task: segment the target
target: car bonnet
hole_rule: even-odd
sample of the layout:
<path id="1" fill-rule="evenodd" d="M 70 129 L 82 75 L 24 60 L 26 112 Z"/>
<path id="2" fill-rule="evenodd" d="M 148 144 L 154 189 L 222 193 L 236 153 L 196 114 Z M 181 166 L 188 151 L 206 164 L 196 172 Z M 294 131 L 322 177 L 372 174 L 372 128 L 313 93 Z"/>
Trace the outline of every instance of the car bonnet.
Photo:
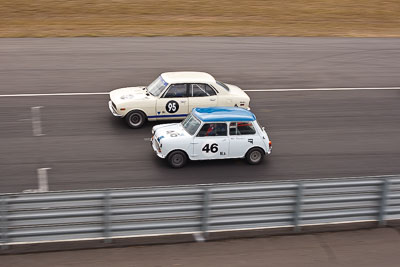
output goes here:
<path id="1" fill-rule="evenodd" d="M 110 92 L 110 96 L 111 100 L 115 103 L 120 103 L 128 101 L 141 100 L 151 99 L 151 95 L 146 93 L 148 92 L 142 88 L 145 88 L 143 87 L 125 87 L 127 88 L 122 88 L 114 90 Z"/>
<path id="2" fill-rule="evenodd" d="M 164 127 L 158 127 L 155 132 L 155 139 L 156 137 L 159 143 L 163 138 L 167 139 L 172 139 L 188 136 L 188 134 L 183 128 L 181 123 L 175 123 L 173 124 L 168 124 Z"/>

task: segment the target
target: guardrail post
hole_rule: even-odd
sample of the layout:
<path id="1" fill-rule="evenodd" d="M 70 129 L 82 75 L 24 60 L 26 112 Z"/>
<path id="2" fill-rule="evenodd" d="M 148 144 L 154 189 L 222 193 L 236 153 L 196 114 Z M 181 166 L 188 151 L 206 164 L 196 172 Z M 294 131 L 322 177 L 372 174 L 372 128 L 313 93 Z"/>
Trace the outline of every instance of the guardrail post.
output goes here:
<path id="1" fill-rule="evenodd" d="M 387 177 L 383 182 L 381 192 L 381 198 L 379 214 L 378 220 L 379 224 L 379 226 L 385 226 L 386 224 L 386 218 L 387 202 L 390 189 L 389 187 L 390 185 L 390 181 Z"/>
<path id="2" fill-rule="evenodd" d="M 211 198 L 211 193 L 208 187 L 204 189 L 203 200 L 202 221 L 201 224 L 201 231 L 204 238 L 205 239 L 207 239 L 208 235 L 208 234 L 209 214 Z"/>
<path id="3" fill-rule="evenodd" d="M 104 192 L 103 203 L 103 211 L 104 209 L 103 216 L 103 228 L 104 242 L 106 243 L 110 243 L 111 241 L 111 237 L 112 233 L 111 228 L 111 195 L 109 190 L 105 190 Z"/>
<path id="4" fill-rule="evenodd" d="M 0 202 L 0 245 L 1 249 L 7 249 L 8 246 L 6 245 L 8 241 L 8 231 L 7 212 L 7 201 L 6 197 L 1 197 Z"/>
<path id="5" fill-rule="evenodd" d="M 302 206 L 303 196 L 303 183 L 301 182 L 299 182 L 297 187 L 296 194 L 296 199 L 294 213 L 294 230 L 295 232 L 299 232 L 300 231 L 301 217 Z"/>

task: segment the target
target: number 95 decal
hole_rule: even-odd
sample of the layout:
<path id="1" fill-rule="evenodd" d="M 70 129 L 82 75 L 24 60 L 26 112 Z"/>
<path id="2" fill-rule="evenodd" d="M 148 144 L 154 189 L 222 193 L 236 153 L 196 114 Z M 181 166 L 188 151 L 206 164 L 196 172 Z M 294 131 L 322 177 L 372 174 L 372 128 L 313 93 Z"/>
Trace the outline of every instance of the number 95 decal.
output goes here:
<path id="1" fill-rule="evenodd" d="M 179 110 L 179 106 L 178 102 L 177 102 L 173 100 L 169 101 L 168 101 L 165 108 L 168 113 L 175 113 Z"/>

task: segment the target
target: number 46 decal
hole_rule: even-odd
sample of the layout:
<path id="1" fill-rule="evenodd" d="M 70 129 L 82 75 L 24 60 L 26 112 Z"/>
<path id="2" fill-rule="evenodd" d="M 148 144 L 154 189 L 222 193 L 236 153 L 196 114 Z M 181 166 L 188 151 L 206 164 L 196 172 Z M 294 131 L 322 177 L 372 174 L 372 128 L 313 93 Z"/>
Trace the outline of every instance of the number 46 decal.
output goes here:
<path id="1" fill-rule="evenodd" d="M 215 144 L 206 144 L 202 149 L 202 151 L 205 151 L 207 153 L 211 152 L 212 153 L 217 153 L 218 151 L 218 144 L 214 143 Z"/>

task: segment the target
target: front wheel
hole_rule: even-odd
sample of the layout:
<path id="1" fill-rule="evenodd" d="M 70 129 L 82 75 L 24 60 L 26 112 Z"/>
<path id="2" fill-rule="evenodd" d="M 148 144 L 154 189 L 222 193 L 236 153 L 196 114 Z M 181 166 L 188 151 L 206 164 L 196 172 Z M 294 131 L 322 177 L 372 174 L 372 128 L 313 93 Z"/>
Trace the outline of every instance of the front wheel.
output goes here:
<path id="1" fill-rule="evenodd" d="M 143 112 L 139 111 L 132 111 L 125 116 L 125 119 L 129 127 L 134 128 L 134 129 L 141 128 L 144 124 L 146 120 L 146 116 Z"/>
<path id="2" fill-rule="evenodd" d="M 169 154 L 167 159 L 170 166 L 174 168 L 181 168 L 186 164 L 187 160 L 187 156 L 184 152 L 180 151 L 174 151 Z"/>
<path id="3" fill-rule="evenodd" d="M 249 164 L 254 165 L 258 164 L 262 161 L 264 156 L 264 152 L 262 149 L 258 148 L 253 148 L 249 150 L 246 155 L 246 159 Z"/>

